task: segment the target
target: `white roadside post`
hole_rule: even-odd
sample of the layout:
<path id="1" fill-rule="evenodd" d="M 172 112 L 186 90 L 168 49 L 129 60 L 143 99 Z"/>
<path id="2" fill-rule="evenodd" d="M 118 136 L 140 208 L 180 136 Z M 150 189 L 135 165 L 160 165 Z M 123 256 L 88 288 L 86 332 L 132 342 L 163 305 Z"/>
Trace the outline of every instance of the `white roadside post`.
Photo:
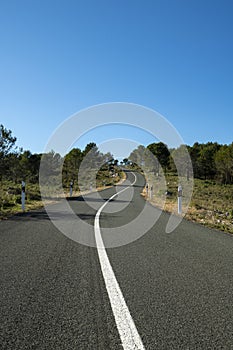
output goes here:
<path id="1" fill-rule="evenodd" d="M 73 181 L 71 181 L 70 184 L 70 197 L 72 197 L 73 189 Z"/>
<path id="2" fill-rule="evenodd" d="M 93 188 L 92 187 L 92 182 L 90 185 L 90 189 L 91 193 Z"/>
<path id="3" fill-rule="evenodd" d="M 147 184 L 146 182 L 146 193 L 148 197 L 149 186 L 148 182 Z"/>
<path id="4" fill-rule="evenodd" d="M 22 188 L 21 197 L 22 211 L 25 211 L 25 183 L 26 182 L 22 181 Z"/>
<path id="5" fill-rule="evenodd" d="M 150 199 L 152 199 L 153 195 L 153 185 L 151 185 L 150 190 Z"/>
<path id="6" fill-rule="evenodd" d="M 178 187 L 178 214 L 182 214 L 182 187 L 180 184 Z"/>

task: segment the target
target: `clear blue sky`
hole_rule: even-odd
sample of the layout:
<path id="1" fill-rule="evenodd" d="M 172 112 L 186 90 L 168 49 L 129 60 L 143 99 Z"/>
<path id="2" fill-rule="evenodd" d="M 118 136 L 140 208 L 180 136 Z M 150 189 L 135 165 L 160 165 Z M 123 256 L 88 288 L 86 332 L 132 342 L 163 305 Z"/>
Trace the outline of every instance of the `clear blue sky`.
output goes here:
<path id="1" fill-rule="evenodd" d="M 177 129 L 187 144 L 198 142 L 216 141 L 220 143 L 231 143 L 233 139 L 233 1 L 227 0 L 81 0 L 0 0 L 0 123 L 12 131 L 18 139 L 18 145 L 33 152 L 42 152 L 49 136 L 62 121 L 79 110 L 100 103 L 116 101 L 128 102 L 140 104 L 156 110 L 168 119 Z M 99 141 L 98 130 L 80 143 L 81 149 L 87 141 Z M 141 143 L 147 144 L 151 138 L 141 135 Z"/>

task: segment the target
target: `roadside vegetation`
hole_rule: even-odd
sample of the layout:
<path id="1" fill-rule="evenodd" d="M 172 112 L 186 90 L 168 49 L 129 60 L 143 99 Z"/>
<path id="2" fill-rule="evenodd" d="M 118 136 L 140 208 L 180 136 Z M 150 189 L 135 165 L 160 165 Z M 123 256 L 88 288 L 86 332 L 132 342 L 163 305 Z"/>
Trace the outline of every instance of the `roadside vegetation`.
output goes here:
<path id="1" fill-rule="evenodd" d="M 39 184 L 39 170 L 42 164 L 43 171 L 40 180 L 44 179 L 45 188 L 48 193 L 51 186 L 53 190 L 53 198 L 48 195 L 47 202 L 53 202 L 70 194 L 70 186 L 72 182 L 73 196 L 114 185 L 124 179 L 125 175 L 121 169 L 122 165 L 144 173 L 147 182 L 154 188 L 152 196 L 145 187 L 142 194 L 155 205 L 171 212 L 177 204 L 177 196 L 178 178 L 177 171 L 173 158 L 178 159 L 183 178 L 188 181 L 194 178 L 194 187 L 192 199 L 185 218 L 228 232 L 233 233 L 233 143 L 229 145 L 222 145 L 210 142 L 203 144 L 196 143 L 192 146 L 181 145 L 178 149 L 168 149 L 166 145 L 161 142 L 151 144 L 146 147 L 140 146 L 119 163 L 110 153 L 102 154 L 95 143 L 89 143 L 83 151 L 76 147 L 63 157 L 54 151 L 44 154 L 32 154 L 29 150 L 25 150 L 15 147 L 16 140 L 11 131 L 0 125 L 0 219 L 21 211 L 21 182 L 26 181 L 26 210 L 43 207 Z M 62 173 L 62 187 L 59 188 L 58 173 Z M 190 163 L 184 156 L 186 148 L 191 159 Z"/>
<path id="2" fill-rule="evenodd" d="M 65 197 L 70 195 L 70 184 L 73 183 L 73 196 L 77 196 L 92 191 L 114 185 L 126 177 L 118 165 L 118 160 L 115 160 L 110 153 L 102 154 L 98 149 L 95 143 L 89 143 L 82 152 L 79 148 L 73 148 L 68 154 L 63 157 L 59 154 L 52 151 L 45 154 L 32 154 L 29 150 L 25 150 L 15 147 L 16 140 L 11 131 L 0 125 L 0 219 L 22 211 L 21 207 L 21 185 L 22 181 L 26 181 L 26 211 L 43 207 L 43 203 L 41 199 L 41 189 L 39 185 L 39 175 L 40 177 L 40 182 L 46 191 L 46 203 L 51 203 Z M 62 173 L 62 188 L 59 183 L 60 179 L 58 175 Z M 82 163 L 83 168 L 81 174 L 79 174 L 79 169 Z M 53 195 L 54 196 L 50 196 L 50 189 Z M 40 174 L 40 166 L 42 166 L 42 170 Z"/>
<path id="3" fill-rule="evenodd" d="M 222 185 L 213 180 L 194 179 L 194 185 L 192 198 L 185 216 L 186 219 L 200 223 L 211 228 L 215 228 L 229 233 L 233 233 L 233 208 L 232 204 L 233 194 L 233 185 L 231 184 Z M 169 212 L 173 212 L 175 207 L 175 211 L 177 214 L 177 197 L 178 177 L 172 174 L 167 174 L 166 177 L 167 183 L 167 187 L 162 189 L 159 183 L 153 182 L 154 191 L 152 196 L 144 189 L 142 194 L 146 200 L 150 201 L 152 204 Z M 156 186 L 158 186 L 159 192 L 158 194 Z M 147 181 L 150 181 L 149 177 Z"/>
<path id="4" fill-rule="evenodd" d="M 127 161 L 130 167 L 143 173 L 150 188 L 148 189 L 144 188 L 142 195 L 153 204 L 169 212 L 177 212 L 177 191 L 180 179 L 183 178 L 186 182 L 194 180 L 192 199 L 185 217 L 190 220 L 195 221 L 207 226 L 221 230 L 226 232 L 233 233 L 233 143 L 229 145 L 220 145 L 216 143 L 209 142 L 205 144 L 196 143 L 192 146 L 186 146 L 182 145 L 178 148 L 168 150 L 165 144 L 160 142 L 151 144 L 146 147 L 140 146 L 131 153 Z M 177 170 L 173 158 L 178 159 L 181 178 L 178 178 Z M 190 162 L 184 156 L 185 152 L 185 147 L 190 157 Z M 149 192 L 152 185 L 153 193 Z M 182 197 L 185 201 L 185 192 Z"/>

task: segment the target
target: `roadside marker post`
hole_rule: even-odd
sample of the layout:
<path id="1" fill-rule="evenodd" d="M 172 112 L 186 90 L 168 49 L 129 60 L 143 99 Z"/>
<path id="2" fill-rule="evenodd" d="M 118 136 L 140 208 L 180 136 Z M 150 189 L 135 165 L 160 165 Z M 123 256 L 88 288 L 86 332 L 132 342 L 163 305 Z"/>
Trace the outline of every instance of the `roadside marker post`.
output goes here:
<path id="1" fill-rule="evenodd" d="M 70 197 L 72 197 L 73 189 L 73 181 L 71 181 L 70 184 Z"/>
<path id="2" fill-rule="evenodd" d="M 149 188 L 149 184 L 147 182 L 146 184 L 146 194 L 148 195 Z"/>
<path id="3" fill-rule="evenodd" d="M 182 214 L 182 187 L 180 184 L 178 187 L 178 214 Z"/>
<path id="4" fill-rule="evenodd" d="M 92 182 L 90 185 L 90 191 L 92 192 L 93 187 L 92 186 Z"/>
<path id="5" fill-rule="evenodd" d="M 22 181 L 22 188 L 21 197 L 22 211 L 25 211 L 25 183 L 26 182 Z"/>
<path id="6" fill-rule="evenodd" d="M 150 190 L 150 199 L 152 199 L 153 195 L 153 185 L 151 185 Z"/>

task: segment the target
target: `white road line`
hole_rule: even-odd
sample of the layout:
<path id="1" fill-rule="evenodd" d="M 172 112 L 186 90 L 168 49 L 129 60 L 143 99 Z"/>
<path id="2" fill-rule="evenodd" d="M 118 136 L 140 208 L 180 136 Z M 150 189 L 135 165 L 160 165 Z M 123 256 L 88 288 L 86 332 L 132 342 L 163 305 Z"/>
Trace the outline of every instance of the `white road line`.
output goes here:
<path id="1" fill-rule="evenodd" d="M 118 330 L 121 339 L 122 345 L 124 350 L 145 350 L 144 346 L 135 325 L 125 301 L 109 260 L 106 251 L 102 238 L 101 233 L 99 221 L 100 215 L 103 209 L 114 197 L 123 192 L 135 184 L 136 180 L 136 176 L 132 173 L 135 177 L 134 181 L 131 185 L 127 187 L 115 194 L 106 201 L 100 208 L 97 213 L 95 217 L 95 221 L 94 228 L 98 254 L 102 272 L 110 301 L 113 313 Z"/>

